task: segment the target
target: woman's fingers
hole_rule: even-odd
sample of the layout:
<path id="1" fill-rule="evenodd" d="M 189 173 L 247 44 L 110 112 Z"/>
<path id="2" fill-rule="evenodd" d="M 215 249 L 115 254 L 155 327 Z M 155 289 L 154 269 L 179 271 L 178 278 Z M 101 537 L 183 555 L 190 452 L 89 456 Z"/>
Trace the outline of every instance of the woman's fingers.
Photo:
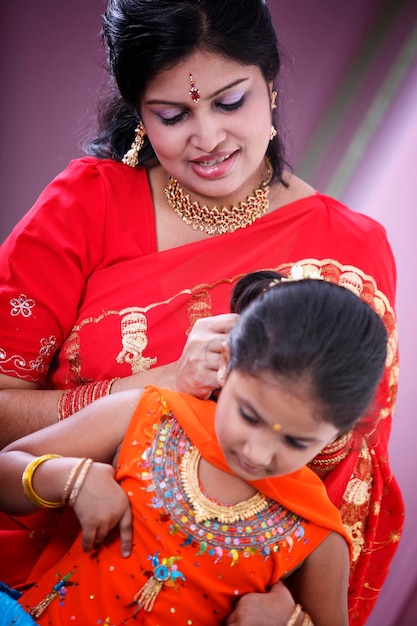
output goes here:
<path id="1" fill-rule="evenodd" d="M 222 347 L 227 339 L 227 334 L 238 320 L 238 314 L 224 314 L 197 320 L 189 336 L 181 356 L 177 363 L 175 388 L 200 398 L 208 397 L 217 386 L 217 372 L 220 362 Z"/>

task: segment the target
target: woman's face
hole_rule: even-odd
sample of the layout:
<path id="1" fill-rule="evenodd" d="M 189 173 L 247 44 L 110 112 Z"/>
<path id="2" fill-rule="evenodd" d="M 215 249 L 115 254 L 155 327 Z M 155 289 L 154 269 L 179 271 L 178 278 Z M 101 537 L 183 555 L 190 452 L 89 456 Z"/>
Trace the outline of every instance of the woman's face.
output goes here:
<path id="1" fill-rule="evenodd" d="M 243 199 L 259 186 L 266 174 L 264 158 L 269 141 L 271 124 L 270 89 L 258 67 L 241 65 L 234 61 L 209 52 L 195 52 L 186 60 L 159 74 L 148 84 L 140 104 L 140 112 L 147 133 L 159 161 L 168 174 L 178 180 L 192 198 L 210 204 L 231 204 Z M 191 97 L 192 88 L 196 100 Z"/>
<path id="2" fill-rule="evenodd" d="M 321 420 L 317 406 L 309 397 L 306 389 L 284 378 L 268 375 L 255 376 L 232 370 L 226 379 L 218 399 L 216 414 L 216 434 L 226 460 L 233 473 L 246 480 L 254 480 L 288 474 L 295 471 L 313 459 L 321 450 L 338 436 L 338 431 L 333 424 Z"/>

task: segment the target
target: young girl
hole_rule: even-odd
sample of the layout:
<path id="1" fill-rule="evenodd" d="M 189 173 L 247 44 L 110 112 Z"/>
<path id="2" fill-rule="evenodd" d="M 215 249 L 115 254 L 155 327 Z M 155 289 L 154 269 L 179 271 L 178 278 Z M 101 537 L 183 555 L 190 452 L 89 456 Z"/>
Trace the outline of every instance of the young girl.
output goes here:
<path id="1" fill-rule="evenodd" d="M 348 540 L 336 508 L 328 500 L 323 483 L 305 466 L 323 448 L 352 426 L 369 407 L 383 371 L 386 355 L 386 330 L 377 314 L 349 290 L 321 280 L 281 280 L 277 274 L 260 272 L 245 277 L 235 288 L 232 307 L 238 312 L 244 309 L 224 346 L 218 380 L 221 389 L 217 402 L 153 387 L 121 392 L 97 401 L 66 422 L 52 426 L 11 444 L 0 455 L 0 480 L 10 488 L 0 496 L 1 509 L 13 514 L 32 513 L 36 507 L 73 506 L 82 526 L 78 538 L 59 562 L 54 561 L 59 545 L 60 533 L 43 555 L 55 563 L 19 601 L 40 625 L 97 624 L 193 625 L 234 624 L 233 609 L 237 600 L 246 594 L 271 590 L 282 595 L 281 613 L 275 615 L 276 626 L 346 626 L 349 565 Z"/>

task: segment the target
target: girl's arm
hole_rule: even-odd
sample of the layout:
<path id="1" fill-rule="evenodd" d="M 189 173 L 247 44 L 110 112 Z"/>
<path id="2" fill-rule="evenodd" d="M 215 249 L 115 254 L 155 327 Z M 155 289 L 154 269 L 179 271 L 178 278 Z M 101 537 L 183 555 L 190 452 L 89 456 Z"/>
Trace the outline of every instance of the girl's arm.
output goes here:
<path id="1" fill-rule="evenodd" d="M 88 550 L 104 539 L 109 530 L 119 523 L 122 537 L 122 554 L 130 550 L 131 528 L 130 506 L 127 497 L 114 479 L 114 469 L 111 464 L 117 449 L 122 441 L 141 393 L 140 390 L 132 390 L 105 397 L 88 406 L 71 418 L 38 431 L 11 444 L 0 453 L 0 484 L 8 486 L 0 491 L 0 509 L 10 514 L 24 515 L 32 512 L 38 508 L 26 495 L 22 487 L 22 476 L 29 463 L 37 457 L 46 454 L 55 454 L 63 457 L 50 459 L 40 464 L 32 474 L 32 483 L 35 493 L 45 500 L 60 503 L 72 469 L 81 457 L 91 458 L 94 462 L 87 474 L 74 504 L 74 508 L 83 529 L 83 549 Z"/>
<path id="2" fill-rule="evenodd" d="M 348 587 L 350 567 L 348 546 L 345 539 L 336 532 L 331 532 L 323 542 L 310 554 L 301 566 L 285 581 L 294 598 L 295 602 L 299 603 L 309 614 L 315 626 L 348 626 Z"/>
<path id="3" fill-rule="evenodd" d="M 349 573 L 349 552 L 346 542 L 341 535 L 332 532 L 284 583 L 279 580 L 268 593 L 249 593 L 241 597 L 226 622 L 227 626 L 284 626 L 291 622 L 295 626 L 303 626 L 306 611 L 312 619 L 308 626 L 348 626 L 347 596 Z M 302 608 L 295 622 L 291 621 L 297 602 Z"/>

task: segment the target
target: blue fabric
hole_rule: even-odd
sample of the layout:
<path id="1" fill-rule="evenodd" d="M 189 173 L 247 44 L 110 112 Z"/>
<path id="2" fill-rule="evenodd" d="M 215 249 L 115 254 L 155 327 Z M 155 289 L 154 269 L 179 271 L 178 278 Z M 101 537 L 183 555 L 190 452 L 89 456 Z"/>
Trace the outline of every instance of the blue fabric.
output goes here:
<path id="1" fill-rule="evenodd" d="M 0 582 L 0 626 L 36 626 L 36 623 L 33 619 L 22 607 L 16 600 L 22 595 L 19 591 L 12 589 L 3 583 Z"/>

